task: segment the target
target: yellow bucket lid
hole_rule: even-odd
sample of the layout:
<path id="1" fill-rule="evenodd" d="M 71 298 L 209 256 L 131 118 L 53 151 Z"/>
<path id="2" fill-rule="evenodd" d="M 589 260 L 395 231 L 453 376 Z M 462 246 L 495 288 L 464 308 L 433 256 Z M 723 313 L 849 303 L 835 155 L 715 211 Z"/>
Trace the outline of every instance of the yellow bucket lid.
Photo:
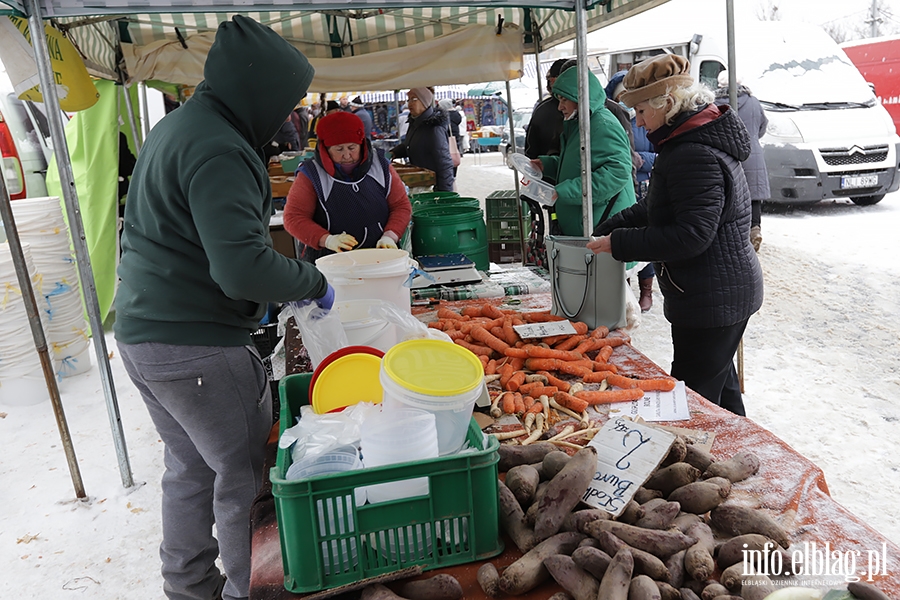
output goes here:
<path id="1" fill-rule="evenodd" d="M 383 358 L 382 367 L 391 380 L 409 390 L 417 393 L 434 396 L 453 396 L 469 392 L 483 381 L 483 366 L 474 353 L 455 344 L 439 340 L 417 339 L 402 342 L 390 348 Z"/>
<path id="2" fill-rule="evenodd" d="M 379 378 L 380 362 L 379 356 L 366 353 L 351 353 L 338 358 L 324 368 L 320 374 L 312 391 L 311 403 L 315 413 L 322 414 L 361 402 L 381 403 L 383 391 Z"/>

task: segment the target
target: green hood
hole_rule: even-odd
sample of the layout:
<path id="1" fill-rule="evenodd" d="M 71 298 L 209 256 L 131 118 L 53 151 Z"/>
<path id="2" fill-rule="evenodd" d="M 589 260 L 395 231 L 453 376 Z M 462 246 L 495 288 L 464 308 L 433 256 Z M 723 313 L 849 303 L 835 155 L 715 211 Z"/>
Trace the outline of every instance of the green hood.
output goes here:
<path id="1" fill-rule="evenodd" d="M 271 29 L 241 15 L 235 15 L 233 20 L 221 23 L 207 57 L 204 69 L 205 80 L 198 85 L 194 98 L 215 105 L 250 144 L 253 148 L 261 148 L 273 138 L 290 113 L 306 92 L 314 75 L 314 69 L 300 52 Z"/>
<path id="2" fill-rule="evenodd" d="M 552 91 L 554 95 L 558 95 L 580 104 L 578 97 L 578 78 L 577 67 L 566 69 L 557 79 L 553 87 Z M 588 72 L 589 88 L 589 102 L 590 112 L 593 112 L 604 106 L 606 99 L 606 95 L 600 82 L 592 72 Z"/>

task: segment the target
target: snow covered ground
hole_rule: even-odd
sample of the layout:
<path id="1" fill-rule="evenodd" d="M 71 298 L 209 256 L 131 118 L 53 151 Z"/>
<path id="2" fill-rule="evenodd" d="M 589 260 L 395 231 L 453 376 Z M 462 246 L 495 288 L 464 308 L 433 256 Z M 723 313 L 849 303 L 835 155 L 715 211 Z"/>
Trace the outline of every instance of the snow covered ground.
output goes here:
<path id="1" fill-rule="evenodd" d="M 763 217 L 763 244 L 760 254 L 766 277 L 766 300 L 762 310 L 751 320 L 745 339 L 745 402 L 749 417 L 769 429 L 823 469 L 833 497 L 895 543 L 900 543 L 900 437 L 897 433 L 900 416 L 900 364 L 896 358 L 900 334 L 900 263 L 895 262 L 900 241 L 900 194 L 893 194 L 874 207 L 858 207 L 847 202 L 828 203 Z M 62 382 L 61 395 L 88 500 L 77 501 L 50 402 L 30 407 L 0 407 L 0 565 L 0 598 L 90 598 L 96 600 L 163 597 L 157 550 L 160 535 L 159 492 L 163 449 L 141 400 L 125 374 L 112 337 L 106 337 L 135 487 L 123 489 L 98 369 Z M 493 190 L 512 187 L 512 176 L 495 154 L 465 155 L 460 178 L 460 192 L 482 198 Z M 657 291 L 654 306 L 633 336 L 634 346 L 666 369 L 671 359 L 668 325 L 662 315 L 662 298 Z"/>

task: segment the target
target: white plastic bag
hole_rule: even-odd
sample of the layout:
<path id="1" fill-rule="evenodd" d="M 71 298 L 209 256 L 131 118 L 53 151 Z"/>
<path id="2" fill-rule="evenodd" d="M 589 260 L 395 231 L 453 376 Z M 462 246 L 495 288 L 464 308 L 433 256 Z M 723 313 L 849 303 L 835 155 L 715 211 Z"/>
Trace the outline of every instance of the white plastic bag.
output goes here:
<path id="1" fill-rule="evenodd" d="M 398 342 L 414 339 L 435 339 L 452 343 L 452 339 L 445 332 L 427 326 L 409 313 L 400 310 L 390 303 L 383 303 L 369 307 L 370 316 L 387 321 L 394 325 L 397 332 L 397 338 Z"/>
<path id="2" fill-rule="evenodd" d="M 279 447 L 283 449 L 291 448 L 292 462 L 297 462 L 306 456 L 321 454 L 339 446 L 348 445 L 359 446 L 360 436 L 360 425 L 370 415 L 380 412 L 382 406 L 366 402 L 360 402 L 335 413 L 316 414 L 310 405 L 301 406 L 298 423 L 284 431 L 279 440 Z"/>
<path id="3" fill-rule="evenodd" d="M 289 304 L 289 314 L 293 314 L 302 338 L 302 342 L 309 355 L 311 363 L 314 369 L 331 353 L 349 345 L 348 339 L 340 320 L 339 313 L 335 310 L 325 310 L 312 302 L 303 306 Z"/>

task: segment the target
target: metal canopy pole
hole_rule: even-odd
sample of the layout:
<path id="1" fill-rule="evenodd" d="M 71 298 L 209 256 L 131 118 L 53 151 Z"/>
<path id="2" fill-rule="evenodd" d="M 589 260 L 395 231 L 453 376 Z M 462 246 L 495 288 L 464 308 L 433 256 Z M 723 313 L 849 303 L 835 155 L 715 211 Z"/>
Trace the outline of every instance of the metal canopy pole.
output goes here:
<path id="1" fill-rule="evenodd" d="M 61 400 L 52 359 L 48 351 L 48 347 L 35 297 L 11 207 L 7 185 L 4 177 L 0 177 L 0 218 L 3 222 L 30 326 L 54 412 L 77 498 L 82 500 L 86 500 L 86 494 Z"/>
<path id="2" fill-rule="evenodd" d="M 150 130 L 150 124 L 148 100 L 147 91 L 147 87 L 145 83 L 139 83 L 140 99 L 140 105 L 139 109 L 142 116 L 141 118 L 142 130 L 142 140 L 146 140 Z"/>
<path id="3" fill-rule="evenodd" d="M 124 99 L 128 116 L 130 129 L 134 140 L 135 148 L 135 157 L 139 156 L 142 146 L 142 140 L 138 133 L 137 121 L 131 96 L 128 88 L 123 82 L 121 87 L 124 93 Z"/>
<path id="4" fill-rule="evenodd" d="M 584 236 L 589 238 L 593 232 L 593 218 L 591 193 L 590 116 L 590 102 L 588 77 L 589 69 L 586 62 L 587 50 L 587 9 L 585 5 L 586 0 L 575 0 L 576 49 L 576 56 L 578 72 L 578 97 L 579 101 L 578 114 L 580 134 L 582 200 L 583 206 L 582 216 Z"/>
<path id="5" fill-rule="evenodd" d="M 520 243 L 522 254 L 522 265 L 524 266 L 526 259 L 525 245 L 526 239 L 522 209 L 522 203 L 520 198 L 519 181 L 517 171 L 513 170 L 516 193 L 516 200 L 517 214 L 519 227 Z M 507 78 L 506 83 L 507 110 L 508 116 L 508 125 L 511 152 L 516 154 L 517 150 L 515 132 L 511 99 L 511 88 L 509 80 Z"/>
<path id="6" fill-rule="evenodd" d="M 737 80 L 736 63 L 735 40 L 734 9 L 734 5 L 733 0 L 726 0 L 726 22 L 727 44 L 729 88 L 729 104 L 735 111 L 737 108 Z"/>
<path id="7" fill-rule="evenodd" d="M 35 59 L 39 74 L 40 86 L 47 112 L 69 225 L 71 230 L 77 265 L 92 332 L 92 339 L 100 371 L 123 487 L 133 487 L 133 479 L 128 457 L 109 361 L 94 279 L 79 206 L 54 76 L 49 59 L 49 50 L 45 35 L 38 0 L 25 0 Z"/>

